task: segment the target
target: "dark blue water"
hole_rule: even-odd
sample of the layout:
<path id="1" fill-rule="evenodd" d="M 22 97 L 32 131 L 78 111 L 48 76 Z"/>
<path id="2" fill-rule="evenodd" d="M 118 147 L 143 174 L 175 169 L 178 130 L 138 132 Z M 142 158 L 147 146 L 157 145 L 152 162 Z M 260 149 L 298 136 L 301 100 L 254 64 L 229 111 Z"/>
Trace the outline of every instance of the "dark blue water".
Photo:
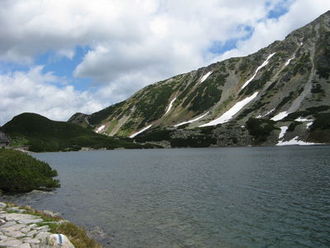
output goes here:
<path id="1" fill-rule="evenodd" d="M 180 247 L 189 248 L 201 247 L 205 248 L 224 247 L 232 248 L 251 247 L 269 248 L 274 247 L 330 247 L 330 146 L 315 146 L 311 147 L 234 148 L 194 149 L 151 150 L 125 150 L 35 154 L 36 157 L 50 163 L 58 171 L 62 187 L 52 194 L 37 193 L 14 198 L 17 202 L 28 204 L 40 209 L 47 209 L 60 212 L 66 218 L 90 229 L 101 228 L 97 236 L 107 247 L 166 248 Z"/>

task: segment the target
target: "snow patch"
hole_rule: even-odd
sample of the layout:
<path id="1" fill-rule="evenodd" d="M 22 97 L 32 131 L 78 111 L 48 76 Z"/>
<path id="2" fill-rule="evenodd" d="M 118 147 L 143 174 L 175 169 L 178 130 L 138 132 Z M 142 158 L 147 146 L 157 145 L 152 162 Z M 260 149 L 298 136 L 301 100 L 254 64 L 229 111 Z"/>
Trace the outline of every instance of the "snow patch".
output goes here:
<path id="1" fill-rule="evenodd" d="M 306 118 L 299 117 L 295 119 L 295 121 L 300 122 L 309 122 L 314 121 Z"/>
<path id="2" fill-rule="evenodd" d="M 170 102 L 168 107 L 164 115 L 166 115 L 171 109 L 175 100 L 176 100 L 176 96 L 175 98 L 170 101 L 172 102 Z"/>
<path id="3" fill-rule="evenodd" d="M 288 66 L 290 63 L 295 57 L 294 55 L 293 57 L 288 60 L 285 64 L 284 67 Z"/>
<path id="4" fill-rule="evenodd" d="M 271 119 L 271 120 L 276 121 L 282 120 L 283 119 L 287 116 L 288 116 L 289 113 L 286 111 L 282 112 L 281 112 L 272 118 Z"/>
<path id="5" fill-rule="evenodd" d="M 199 127 L 214 126 L 220 124 L 226 123 L 227 122 L 237 113 L 245 106 L 253 100 L 258 94 L 258 92 L 255 92 L 254 94 L 238 102 L 231 108 L 218 118 L 208 123 L 202 125 Z"/>
<path id="6" fill-rule="evenodd" d="M 266 113 L 262 115 L 259 115 L 256 117 L 257 119 L 265 117 L 271 113 L 276 109 L 274 108 L 272 109 Z"/>
<path id="7" fill-rule="evenodd" d="M 133 138 L 140 134 L 148 129 L 153 125 L 151 124 L 149 125 L 148 126 L 133 134 L 129 136 L 129 138 Z"/>
<path id="8" fill-rule="evenodd" d="M 306 123 L 306 127 L 308 130 L 313 123 L 313 120 L 312 122 Z"/>
<path id="9" fill-rule="evenodd" d="M 207 73 L 200 79 L 200 83 L 202 83 L 211 75 L 213 71 L 211 71 Z"/>
<path id="10" fill-rule="evenodd" d="M 196 118 L 183 122 L 182 122 L 178 124 L 174 125 L 174 127 L 178 127 L 186 124 L 195 122 L 205 117 L 209 112 L 206 112 L 206 113 Z"/>
<path id="11" fill-rule="evenodd" d="M 241 90 L 245 88 L 255 77 L 260 69 L 261 69 L 266 66 L 269 62 L 270 58 L 274 56 L 277 53 L 273 53 L 271 54 L 267 57 L 267 58 L 256 70 L 252 77 L 245 82 L 241 88 Z"/>
<path id="12" fill-rule="evenodd" d="M 298 140 L 298 136 L 297 136 L 292 139 L 288 141 L 281 141 L 276 144 L 278 146 L 296 145 L 317 145 L 318 143 L 305 142 L 301 140 Z"/>
<path id="13" fill-rule="evenodd" d="M 105 126 L 106 125 L 103 125 L 99 127 L 94 131 L 97 133 L 99 133 L 104 130 Z"/>
<path id="14" fill-rule="evenodd" d="M 279 140 L 283 138 L 286 132 L 287 132 L 288 126 L 283 126 L 279 128 L 281 129 L 278 139 L 279 139 Z"/>

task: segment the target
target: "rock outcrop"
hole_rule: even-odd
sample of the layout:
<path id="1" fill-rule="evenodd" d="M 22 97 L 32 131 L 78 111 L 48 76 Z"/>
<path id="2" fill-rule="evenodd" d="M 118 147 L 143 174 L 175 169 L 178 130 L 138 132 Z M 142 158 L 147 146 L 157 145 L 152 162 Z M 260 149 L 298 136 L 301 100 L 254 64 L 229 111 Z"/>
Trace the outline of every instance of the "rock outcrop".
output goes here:
<path id="1" fill-rule="evenodd" d="M 54 234 L 50 232 L 49 222 L 45 221 L 42 217 L 26 213 L 26 210 L 16 207 L 11 207 L 4 203 L 0 202 L 0 247 L 13 248 L 15 247 L 22 248 L 74 248 L 74 246 L 66 236 L 62 234 Z"/>

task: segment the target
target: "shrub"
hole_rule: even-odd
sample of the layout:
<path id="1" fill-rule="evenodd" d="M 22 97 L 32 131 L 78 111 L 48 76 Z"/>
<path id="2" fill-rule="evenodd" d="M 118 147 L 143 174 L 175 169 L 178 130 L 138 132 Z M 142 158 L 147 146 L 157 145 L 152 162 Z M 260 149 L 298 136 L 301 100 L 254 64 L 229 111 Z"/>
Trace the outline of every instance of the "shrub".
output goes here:
<path id="1" fill-rule="evenodd" d="M 266 141 L 271 132 L 276 128 L 274 125 L 274 121 L 271 120 L 261 119 L 250 118 L 246 123 L 246 127 L 248 130 L 250 135 L 252 135 L 255 139 L 255 144 L 259 144 Z"/>
<path id="2" fill-rule="evenodd" d="M 56 170 L 51 169 L 51 167 L 46 163 L 38 160 L 25 153 L 13 150 L 1 149 L 0 152 L 0 189 L 6 193 L 14 193 L 27 192 L 31 191 L 35 189 L 42 189 L 40 190 L 52 189 L 60 186 L 59 181 L 52 178 L 57 176 Z"/>

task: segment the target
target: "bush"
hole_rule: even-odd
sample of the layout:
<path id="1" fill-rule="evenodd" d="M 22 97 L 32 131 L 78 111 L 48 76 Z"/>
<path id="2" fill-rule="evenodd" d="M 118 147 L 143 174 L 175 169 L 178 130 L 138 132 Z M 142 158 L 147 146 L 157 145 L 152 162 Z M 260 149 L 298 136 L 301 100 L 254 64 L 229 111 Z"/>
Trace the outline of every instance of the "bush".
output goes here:
<path id="1" fill-rule="evenodd" d="M 35 189 L 46 190 L 52 189 L 60 186 L 59 181 L 52 178 L 57 176 L 56 170 L 51 169 L 51 167 L 46 163 L 38 160 L 25 153 L 13 150 L 4 149 L 0 149 L 0 189 L 6 193 L 20 193 L 27 192 L 31 191 Z"/>
<path id="2" fill-rule="evenodd" d="M 255 139 L 255 144 L 260 144 L 266 141 L 271 132 L 276 128 L 274 125 L 275 122 L 271 120 L 261 119 L 250 118 L 246 123 L 246 127 L 248 130 L 250 135 L 252 135 Z"/>

